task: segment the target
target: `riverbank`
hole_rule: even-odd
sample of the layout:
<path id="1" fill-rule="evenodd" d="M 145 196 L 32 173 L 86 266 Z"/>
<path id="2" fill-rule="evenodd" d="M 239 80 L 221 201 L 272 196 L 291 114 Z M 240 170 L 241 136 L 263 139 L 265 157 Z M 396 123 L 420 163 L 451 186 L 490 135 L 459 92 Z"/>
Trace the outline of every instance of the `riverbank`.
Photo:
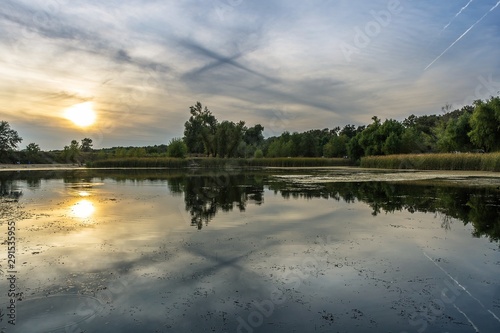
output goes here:
<path id="1" fill-rule="evenodd" d="M 14 171 L 37 170 L 55 170 L 76 169 L 87 169 L 84 167 L 72 164 L 0 164 L 0 171 Z"/>
<path id="2" fill-rule="evenodd" d="M 122 168 L 234 168 L 257 167 L 315 167 L 338 166 L 355 166 L 351 160 L 342 158 L 247 158 L 188 158 L 184 159 L 176 158 L 156 158 L 144 157 L 142 158 L 126 158 L 99 160 L 87 163 L 87 166 L 94 168 L 111 168 L 115 167 Z"/>

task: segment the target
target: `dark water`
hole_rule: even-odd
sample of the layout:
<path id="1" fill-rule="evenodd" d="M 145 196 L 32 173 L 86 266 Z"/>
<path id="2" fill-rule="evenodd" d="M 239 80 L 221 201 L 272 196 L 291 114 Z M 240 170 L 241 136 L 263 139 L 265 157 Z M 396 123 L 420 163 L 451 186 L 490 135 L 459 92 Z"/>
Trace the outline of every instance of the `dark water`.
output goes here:
<path id="1" fill-rule="evenodd" d="M 412 174 L 387 174 L 342 170 L 314 171 L 218 172 L 116 171 L 0 172 L 0 226 L 3 242 L 0 249 L 1 279 L 0 283 L 1 327 L 3 332 L 488 332 L 497 332 L 500 327 L 500 192 L 497 179 L 480 178 L 420 179 Z M 10 268 L 8 248 L 15 245 L 15 266 Z M 9 227 L 15 237 L 14 244 L 7 242 Z M 15 301 L 15 326 L 9 323 L 14 313 L 10 301 Z"/>

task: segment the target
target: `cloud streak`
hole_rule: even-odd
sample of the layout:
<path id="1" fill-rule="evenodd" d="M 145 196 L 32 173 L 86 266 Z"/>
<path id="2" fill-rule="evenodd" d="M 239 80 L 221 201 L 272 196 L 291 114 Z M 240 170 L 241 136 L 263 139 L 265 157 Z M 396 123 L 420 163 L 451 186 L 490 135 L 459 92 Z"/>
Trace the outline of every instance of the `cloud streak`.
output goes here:
<path id="1" fill-rule="evenodd" d="M 429 68 L 437 61 L 447 52 L 458 42 L 465 36 L 478 24 L 490 13 L 494 10 L 500 5 L 500 1 L 498 1 L 495 5 L 478 20 L 473 24 L 461 35 L 452 43 L 437 57 L 425 67 L 424 71 L 425 71 Z"/>
<path id="2" fill-rule="evenodd" d="M 440 33 L 440 34 L 449 27 L 454 20 L 461 14 L 462 14 L 462 12 L 468 8 L 468 6 L 475 0 L 469 0 L 467 4 L 461 8 L 449 22 L 443 28 Z"/>

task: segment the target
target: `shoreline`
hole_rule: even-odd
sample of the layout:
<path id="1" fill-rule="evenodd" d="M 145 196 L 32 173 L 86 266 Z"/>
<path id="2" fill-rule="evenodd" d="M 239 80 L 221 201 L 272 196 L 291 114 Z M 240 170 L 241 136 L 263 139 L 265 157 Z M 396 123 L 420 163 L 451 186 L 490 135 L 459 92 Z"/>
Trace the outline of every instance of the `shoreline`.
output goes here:
<path id="1" fill-rule="evenodd" d="M 0 171 L 17 171 L 46 170 L 68 170 L 87 169 L 86 167 L 70 164 L 0 164 Z"/>
<path id="2" fill-rule="evenodd" d="M 282 167 L 265 166 L 256 168 L 271 170 L 354 170 L 362 172 L 374 172 L 379 173 L 383 172 L 396 173 L 415 173 L 438 174 L 442 176 L 445 174 L 451 176 L 474 176 L 485 177 L 500 178 L 500 172 L 490 171 L 468 170 L 432 170 L 410 169 L 375 168 L 351 166 L 343 166 L 289 167 Z M 98 167 L 94 168 L 90 167 L 80 166 L 72 164 L 0 164 L 0 171 L 27 171 L 38 170 L 42 171 L 57 170 L 159 170 L 188 170 L 191 168 L 180 168 L 156 167 L 157 168 L 143 167 L 138 168 L 130 167 Z M 246 169 L 254 169 L 257 167 L 240 167 L 235 169 L 245 170 Z"/>

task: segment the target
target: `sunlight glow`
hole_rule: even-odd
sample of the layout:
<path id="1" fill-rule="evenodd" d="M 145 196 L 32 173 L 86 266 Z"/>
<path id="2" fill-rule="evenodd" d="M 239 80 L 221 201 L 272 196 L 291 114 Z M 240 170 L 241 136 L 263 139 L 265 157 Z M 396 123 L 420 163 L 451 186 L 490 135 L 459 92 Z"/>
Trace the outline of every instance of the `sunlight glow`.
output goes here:
<path id="1" fill-rule="evenodd" d="M 71 212 L 72 216 L 83 219 L 89 217 L 94 213 L 95 209 L 93 203 L 85 199 L 83 199 L 74 204 L 71 208 Z"/>
<path id="2" fill-rule="evenodd" d="M 96 114 L 93 108 L 93 102 L 86 102 L 77 104 L 70 107 L 65 110 L 64 113 L 65 118 L 71 121 L 76 125 L 82 127 L 86 127 L 91 125 L 95 122 L 96 118 Z"/>

